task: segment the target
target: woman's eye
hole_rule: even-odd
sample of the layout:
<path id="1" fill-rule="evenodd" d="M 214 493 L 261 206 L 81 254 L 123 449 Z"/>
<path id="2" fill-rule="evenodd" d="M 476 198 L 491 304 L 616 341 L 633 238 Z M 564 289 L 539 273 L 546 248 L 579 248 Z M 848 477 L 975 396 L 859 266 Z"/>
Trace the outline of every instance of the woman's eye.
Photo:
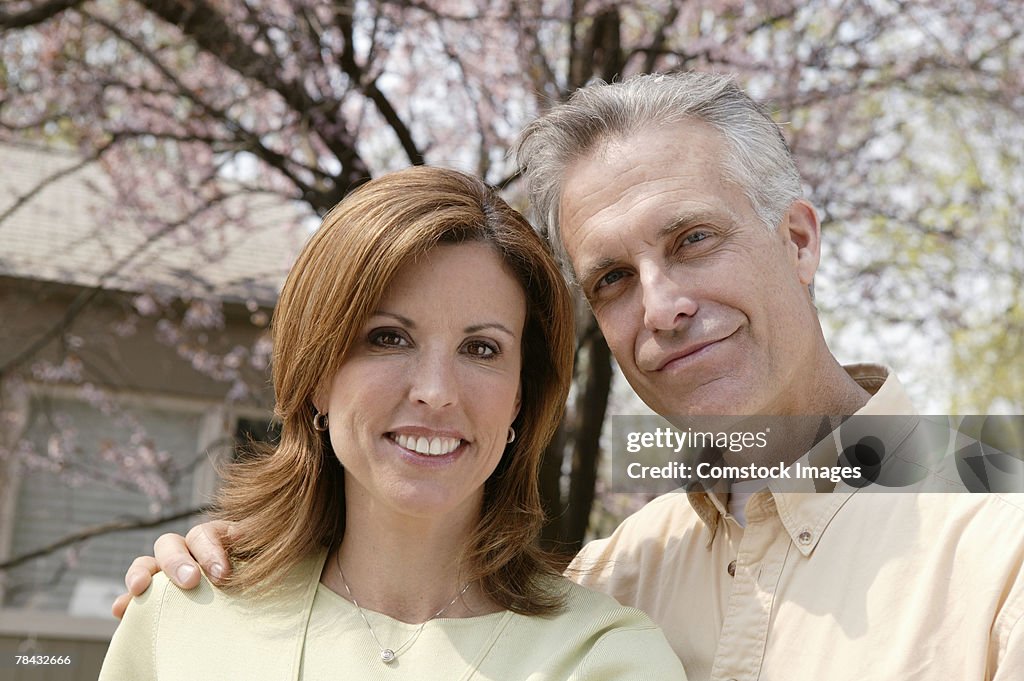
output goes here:
<path id="1" fill-rule="evenodd" d="M 470 341 L 465 346 L 465 351 L 471 356 L 479 358 L 488 358 L 496 356 L 499 352 L 498 348 L 492 344 L 481 341 Z"/>
<path id="2" fill-rule="evenodd" d="M 371 342 L 376 345 L 386 347 L 401 347 L 408 344 L 404 336 L 397 332 L 384 330 L 371 333 Z"/>

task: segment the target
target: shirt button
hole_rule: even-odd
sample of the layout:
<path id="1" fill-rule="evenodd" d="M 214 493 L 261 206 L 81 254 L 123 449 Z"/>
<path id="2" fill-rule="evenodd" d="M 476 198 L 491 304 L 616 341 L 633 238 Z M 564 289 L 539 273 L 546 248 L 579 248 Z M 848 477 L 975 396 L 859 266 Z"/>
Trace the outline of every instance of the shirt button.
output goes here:
<path id="1" fill-rule="evenodd" d="M 801 544 L 805 545 L 810 544 L 812 540 L 812 536 L 811 532 L 807 530 L 802 530 L 798 536 L 798 540 Z"/>
<path id="2" fill-rule="evenodd" d="M 736 562 L 737 561 L 733 560 L 728 564 L 727 571 L 730 576 L 734 578 L 736 569 Z"/>

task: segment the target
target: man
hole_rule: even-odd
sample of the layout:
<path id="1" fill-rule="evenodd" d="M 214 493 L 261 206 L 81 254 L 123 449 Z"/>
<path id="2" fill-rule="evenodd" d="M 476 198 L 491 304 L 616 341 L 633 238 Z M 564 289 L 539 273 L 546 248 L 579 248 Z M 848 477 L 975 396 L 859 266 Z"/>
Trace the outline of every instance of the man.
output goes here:
<path id="1" fill-rule="evenodd" d="M 703 73 L 636 77 L 617 84 L 588 86 L 525 129 L 517 150 L 537 213 L 589 302 L 622 371 L 641 399 L 665 417 L 711 415 L 824 415 L 838 417 L 914 413 L 902 387 L 883 367 L 866 365 L 842 368 L 826 347 L 810 291 L 820 254 L 820 227 L 814 210 L 801 196 L 799 175 L 779 130 L 768 115 L 728 79 Z M 647 611 L 662 626 L 692 679 L 1020 679 L 1024 669 L 1024 503 L 1018 495 L 875 494 L 839 484 L 827 493 L 786 493 L 763 481 L 751 488 L 723 488 L 662 496 L 623 523 L 610 538 L 587 544 L 574 564 L 579 581 Z M 190 545 L 205 565 L 228 564 L 216 541 L 221 524 L 190 532 Z M 169 570 L 194 570 L 177 537 L 165 536 L 156 545 L 160 564 Z M 134 593 L 147 583 L 153 559 L 139 559 L 125 579 Z M 774 448 L 764 455 L 791 464 L 806 452 Z"/>

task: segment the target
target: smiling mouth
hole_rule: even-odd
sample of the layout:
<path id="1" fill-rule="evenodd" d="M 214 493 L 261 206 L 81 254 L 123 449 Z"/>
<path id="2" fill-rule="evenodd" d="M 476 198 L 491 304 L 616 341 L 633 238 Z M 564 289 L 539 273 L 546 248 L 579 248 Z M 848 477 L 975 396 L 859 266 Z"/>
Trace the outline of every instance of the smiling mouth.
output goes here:
<path id="1" fill-rule="evenodd" d="M 728 336 L 710 341 L 694 345 L 686 349 L 682 352 L 670 357 L 662 362 L 655 370 L 657 372 L 673 367 L 690 362 L 701 356 L 706 351 L 731 337 L 734 334 L 729 334 Z"/>
<path id="2" fill-rule="evenodd" d="M 396 433 L 389 433 L 388 437 L 402 447 L 415 453 L 427 456 L 442 456 L 452 453 L 461 446 L 463 440 L 455 438 L 441 437 L 430 437 L 407 435 Z"/>
<path id="3" fill-rule="evenodd" d="M 715 344 L 715 342 L 710 342 L 688 350 L 684 352 L 666 359 L 655 371 L 661 371 L 678 363 L 694 358 L 697 354 Z"/>

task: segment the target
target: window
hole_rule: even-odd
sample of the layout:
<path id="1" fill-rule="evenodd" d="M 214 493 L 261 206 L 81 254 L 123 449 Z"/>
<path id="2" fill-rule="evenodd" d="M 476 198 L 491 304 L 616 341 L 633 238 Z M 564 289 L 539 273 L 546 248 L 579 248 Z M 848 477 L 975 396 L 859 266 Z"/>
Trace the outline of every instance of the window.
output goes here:
<path id="1" fill-rule="evenodd" d="M 123 575 L 132 557 L 151 552 L 154 539 L 164 532 L 184 532 L 200 518 L 187 513 L 208 503 L 217 484 L 212 457 L 233 457 L 238 438 L 270 439 L 276 428 L 257 411 L 238 418 L 220 406 L 178 398 L 126 396 L 87 400 L 80 391 L 43 388 L 34 391 L 24 407 L 27 412 L 16 464 L 0 505 L 6 512 L 0 520 L 0 559 L 21 556 L 78 534 L 96 534 L 86 540 L 63 547 L 0 574 L 0 608 L 9 615 L 14 611 L 61 614 L 72 617 L 100 617 L 110 622 L 109 609 L 112 599 L 124 590 Z M 173 521 L 137 529 L 104 530 L 116 525 L 152 525 L 155 519 L 176 517 Z"/>

